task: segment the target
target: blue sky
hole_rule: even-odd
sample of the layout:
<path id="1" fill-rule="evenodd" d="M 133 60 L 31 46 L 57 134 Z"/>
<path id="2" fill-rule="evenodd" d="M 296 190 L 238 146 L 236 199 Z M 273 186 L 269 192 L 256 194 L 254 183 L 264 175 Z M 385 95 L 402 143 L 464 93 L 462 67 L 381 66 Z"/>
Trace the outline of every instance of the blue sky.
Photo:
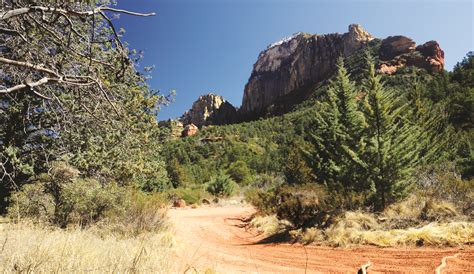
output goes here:
<path id="1" fill-rule="evenodd" d="M 269 44 L 299 31 L 317 34 L 346 32 L 349 24 L 354 23 L 360 24 L 375 37 L 382 38 L 392 35 L 404 35 L 414 39 L 418 44 L 437 39 L 445 53 L 446 67 L 449 71 L 469 51 L 474 49 L 474 39 L 473 35 L 474 13 L 473 0 L 377 1 L 373 0 L 369 1 L 355 0 L 351 1 L 267 0 L 118 0 L 118 7 L 139 12 L 156 12 L 157 16 L 144 18 L 123 15 L 116 23 L 126 29 L 125 39 L 131 47 L 145 51 L 143 66 L 155 65 L 155 69 L 149 82 L 150 86 L 165 93 L 171 90 L 176 90 L 175 102 L 160 111 L 159 120 L 177 117 L 187 110 L 199 95 L 213 92 L 223 96 L 235 106 L 240 106 L 244 88 L 259 53 Z"/>

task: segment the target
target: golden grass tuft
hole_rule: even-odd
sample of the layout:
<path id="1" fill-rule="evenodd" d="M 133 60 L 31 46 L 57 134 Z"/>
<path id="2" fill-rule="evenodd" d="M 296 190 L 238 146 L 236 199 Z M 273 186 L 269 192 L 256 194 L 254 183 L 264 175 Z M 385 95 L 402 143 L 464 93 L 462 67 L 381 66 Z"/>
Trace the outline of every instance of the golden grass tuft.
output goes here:
<path id="1" fill-rule="evenodd" d="M 294 230 L 290 231 L 290 236 L 297 242 L 304 244 L 308 244 L 316 242 L 321 242 L 325 241 L 325 236 L 322 230 L 321 230 L 317 228 L 309 228 L 305 230 L 300 229 L 298 230 Z"/>
<path id="2" fill-rule="evenodd" d="M 252 219 L 250 223 L 250 226 L 257 229 L 258 231 L 263 233 L 263 234 L 268 236 L 276 234 L 281 232 L 288 228 L 290 225 L 289 221 L 280 220 L 275 216 L 277 215 L 271 215 L 267 216 L 257 216 Z"/>
<path id="3" fill-rule="evenodd" d="M 419 245 L 442 246 L 455 246 L 474 241 L 474 223 L 470 222 L 452 222 L 443 224 L 437 223 L 430 223 L 419 228 L 398 229 L 388 230 L 360 230 L 356 228 L 351 228 L 340 226 L 336 224 L 325 231 L 328 243 L 333 246 L 341 246 L 360 245 L 365 244 L 385 247 L 394 246 L 410 246 Z"/>
<path id="4" fill-rule="evenodd" d="M 22 223 L 16 224 L 3 222 L 0 226 L 0 272 L 6 273 L 13 272 L 41 273 L 62 272 L 94 272 L 98 273 L 113 272 L 117 273 L 124 272 L 165 273 L 169 271 L 170 253 L 173 243 L 171 235 L 166 231 L 142 234 L 136 237 L 118 237 L 114 234 L 100 235 L 93 228 L 82 230 L 63 230 L 55 228 Z"/>

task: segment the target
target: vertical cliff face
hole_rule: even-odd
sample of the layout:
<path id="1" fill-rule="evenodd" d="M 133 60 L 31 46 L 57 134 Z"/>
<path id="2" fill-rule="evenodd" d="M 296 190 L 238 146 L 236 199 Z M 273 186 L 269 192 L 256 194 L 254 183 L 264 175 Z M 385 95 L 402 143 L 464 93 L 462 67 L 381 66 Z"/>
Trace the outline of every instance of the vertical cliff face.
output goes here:
<path id="1" fill-rule="evenodd" d="M 251 116 L 260 115 L 268 110 L 270 106 L 280 99 L 291 93 L 300 92 L 291 96 L 305 96 L 311 87 L 327 79 L 334 71 L 337 58 L 342 55 L 346 57 L 352 54 L 374 38 L 359 25 L 350 25 L 348 33 L 342 34 L 314 35 L 298 33 L 293 36 L 271 45 L 260 54 L 245 89 L 242 104 L 240 111 L 243 116 Z"/>

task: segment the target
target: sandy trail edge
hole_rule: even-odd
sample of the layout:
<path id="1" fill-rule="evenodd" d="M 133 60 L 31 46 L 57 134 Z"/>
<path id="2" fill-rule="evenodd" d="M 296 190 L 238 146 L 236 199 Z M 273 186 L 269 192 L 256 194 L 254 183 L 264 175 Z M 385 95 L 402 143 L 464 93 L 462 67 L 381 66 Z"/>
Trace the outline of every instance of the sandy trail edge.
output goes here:
<path id="1" fill-rule="evenodd" d="M 176 262 L 172 273 L 182 273 L 196 270 L 200 272 L 210 268 L 219 273 L 349 273 L 356 273 L 360 267 L 370 261 L 369 273 L 415 273 L 433 273 L 443 257 L 450 256 L 460 252 L 458 257 L 448 261 L 447 266 L 443 269 L 442 273 L 474 273 L 474 247 L 456 248 L 381 248 L 366 246 L 348 249 L 313 246 L 304 246 L 296 244 L 256 244 L 262 237 L 251 231 L 247 231 L 243 228 L 241 218 L 249 217 L 254 211 L 253 207 L 233 206 L 224 207 L 202 207 L 194 209 L 187 208 L 181 209 L 171 209 L 169 213 L 170 219 L 174 226 L 178 247 L 174 255 Z"/>

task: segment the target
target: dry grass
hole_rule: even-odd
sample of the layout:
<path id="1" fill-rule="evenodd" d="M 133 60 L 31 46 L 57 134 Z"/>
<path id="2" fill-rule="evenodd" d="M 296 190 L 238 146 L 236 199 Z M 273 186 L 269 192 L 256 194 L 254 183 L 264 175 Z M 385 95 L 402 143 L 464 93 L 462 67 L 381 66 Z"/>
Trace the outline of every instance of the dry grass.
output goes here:
<path id="1" fill-rule="evenodd" d="M 156 273 L 168 273 L 170 265 L 169 256 L 173 243 L 171 235 L 166 231 L 143 234 L 136 237 L 118 237 L 112 234 L 97 233 L 94 228 L 83 230 L 65 230 L 30 224 L 1 223 L 0 228 L 0 272 L 6 273 L 15 272 L 39 273 L 66 272 L 91 272 L 98 273 L 113 272 L 120 273 L 133 272 Z"/>
<path id="2" fill-rule="evenodd" d="M 368 231 L 336 225 L 325 231 L 328 243 L 333 246 L 367 245 L 373 245 L 386 247 L 391 246 L 409 246 L 420 245 L 443 246 L 455 246 L 474 241 L 474 223 L 470 222 L 453 222 L 443 224 L 431 223 L 420 228 L 397 229 L 389 230 L 372 230 Z"/>
<path id="3" fill-rule="evenodd" d="M 308 228 L 310 229 L 302 230 L 302 229 L 290 231 L 290 235 L 295 241 L 303 244 L 318 243 L 323 243 L 325 240 L 325 236 L 323 231 L 317 228 Z"/>
<path id="4" fill-rule="evenodd" d="M 285 230 L 290 226 L 289 222 L 282 220 L 284 221 L 278 220 L 278 219 L 275 215 L 271 215 L 269 216 L 257 216 L 252 219 L 250 223 L 250 225 L 254 228 L 255 228 L 260 232 L 267 236 L 273 235 L 281 232 Z"/>
<path id="5" fill-rule="evenodd" d="M 320 244 L 334 246 L 372 245 L 385 247 L 426 245 L 431 246 L 459 246 L 474 241 L 474 222 L 460 213 L 452 203 L 441 201 L 434 203 L 413 196 L 406 200 L 391 206 L 381 214 L 377 215 L 360 211 L 347 212 L 335 219 L 334 223 L 328 228 L 324 230 L 313 228 L 294 230 L 289 232 L 295 241 L 306 244 L 314 242 Z M 251 224 L 268 235 L 279 233 L 290 226 L 282 226 L 280 221 L 274 216 L 256 217 Z"/>

